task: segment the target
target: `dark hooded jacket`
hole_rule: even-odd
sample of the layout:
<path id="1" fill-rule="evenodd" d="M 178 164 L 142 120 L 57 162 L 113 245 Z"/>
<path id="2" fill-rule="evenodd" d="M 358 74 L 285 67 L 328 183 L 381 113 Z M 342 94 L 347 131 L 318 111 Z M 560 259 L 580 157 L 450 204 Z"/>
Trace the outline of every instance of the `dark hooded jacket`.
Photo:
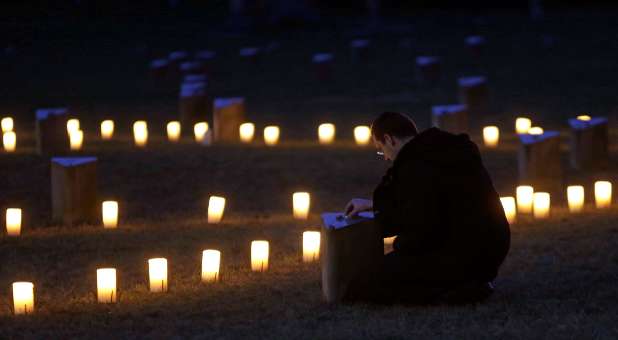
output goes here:
<path id="1" fill-rule="evenodd" d="M 406 268 L 403 275 L 414 282 L 453 282 L 476 281 L 489 282 L 495 278 L 499 267 L 505 258 L 510 246 L 510 230 L 499 197 L 483 164 L 477 147 L 466 134 L 455 135 L 433 127 L 421 133 L 404 145 L 374 193 L 374 212 L 385 237 L 397 236 L 394 242 L 394 252 L 405 258 Z"/>

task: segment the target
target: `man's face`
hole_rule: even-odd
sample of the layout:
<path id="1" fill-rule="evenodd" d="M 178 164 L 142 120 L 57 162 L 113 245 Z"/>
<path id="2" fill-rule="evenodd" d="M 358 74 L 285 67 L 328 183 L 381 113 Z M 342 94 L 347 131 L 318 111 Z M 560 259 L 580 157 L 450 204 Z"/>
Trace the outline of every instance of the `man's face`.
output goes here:
<path id="1" fill-rule="evenodd" d="M 376 139 L 375 136 L 372 136 L 373 142 L 377 150 L 378 154 L 383 156 L 385 160 L 390 161 L 394 160 L 396 155 L 395 143 L 394 142 L 390 135 L 385 135 L 384 139 L 384 143 Z"/>

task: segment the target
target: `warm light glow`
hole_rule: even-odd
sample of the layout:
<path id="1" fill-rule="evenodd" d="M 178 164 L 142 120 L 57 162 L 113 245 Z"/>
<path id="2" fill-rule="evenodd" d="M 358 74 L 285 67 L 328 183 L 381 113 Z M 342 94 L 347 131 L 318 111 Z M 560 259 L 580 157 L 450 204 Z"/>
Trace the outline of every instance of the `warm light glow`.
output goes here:
<path id="1" fill-rule="evenodd" d="M 598 181 L 594 183 L 595 197 L 596 208 L 608 208 L 611 206 L 612 198 L 612 183 L 607 181 Z"/>
<path id="2" fill-rule="evenodd" d="M 239 133 L 241 142 L 246 143 L 251 143 L 253 139 L 255 131 L 255 127 L 253 123 L 244 123 L 240 125 L 239 129 Z"/>
<path id="3" fill-rule="evenodd" d="M 335 127 L 333 124 L 329 123 L 325 123 L 320 125 L 319 124 L 318 131 L 319 143 L 322 144 L 330 144 L 334 141 L 335 137 Z"/>
<path id="4" fill-rule="evenodd" d="M 102 121 L 100 126 L 101 134 L 101 138 L 105 140 L 108 140 L 112 138 L 114 133 L 114 121 L 112 120 L 105 120 L 103 121 Z"/>
<path id="5" fill-rule="evenodd" d="M 592 119 L 591 116 L 587 115 L 580 115 L 576 117 L 577 120 L 584 121 L 590 121 Z"/>
<path id="6" fill-rule="evenodd" d="M 577 213 L 583 211 L 585 198 L 584 193 L 584 186 L 574 185 L 576 186 L 567 186 L 567 196 L 569 211 L 572 213 Z"/>
<path id="7" fill-rule="evenodd" d="M 392 246 L 396 237 L 397 236 L 391 236 L 393 237 L 388 237 L 383 239 L 384 244 L 386 245 L 390 245 Z"/>
<path id="8" fill-rule="evenodd" d="M 316 231 L 307 231 L 303 233 L 303 262 L 311 262 L 315 261 L 319 259 L 320 243 L 320 232 Z"/>
<path id="9" fill-rule="evenodd" d="M 251 246 L 251 265 L 252 271 L 262 272 L 268 270 L 269 252 L 269 245 L 268 241 L 263 241 L 252 241 Z"/>
<path id="10" fill-rule="evenodd" d="M 15 237 L 20 235 L 21 231 L 22 219 L 22 212 L 20 208 L 7 208 L 6 211 L 6 225 L 7 235 Z"/>
<path id="11" fill-rule="evenodd" d="M 528 133 L 528 132 L 531 127 L 532 122 L 531 122 L 530 118 L 520 117 L 516 119 L 515 124 L 515 129 L 517 134 L 524 134 Z"/>
<path id="12" fill-rule="evenodd" d="M 486 147 L 493 148 L 497 147 L 499 142 L 499 131 L 498 127 L 494 126 L 488 126 L 483 128 L 483 133 L 484 143 Z"/>
<path id="13" fill-rule="evenodd" d="M 221 255 L 220 251 L 216 250 L 208 249 L 203 251 L 202 262 L 202 272 L 201 276 L 204 283 L 216 282 L 220 280 L 219 272 L 220 270 L 220 263 Z"/>
<path id="14" fill-rule="evenodd" d="M 116 275 L 116 269 L 112 268 L 102 268 L 97 270 L 97 298 L 99 303 L 115 303 L 117 300 Z"/>
<path id="15" fill-rule="evenodd" d="M 70 145 L 70 149 L 73 151 L 77 151 L 81 149 L 82 147 L 84 137 L 83 132 L 82 130 L 74 130 L 69 133 Z"/>
<path id="16" fill-rule="evenodd" d="M 3 133 L 3 142 L 4 150 L 7 152 L 14 152 L 16 148 L 16 133 L 12 131 L 8 131 Z"/>
<path id="17" fill-rule="evenodd" d="M 168 288 L 168 282 L 167 259 L 163 258 L 153 258 L 148 260 L 149 271 L 149 275 L 150 291 L 154 293 L 162 292 L 166 292 Z"/>
<path id="18" fill-rule="evenodd" d="M 208 223 L 213 224 L 219 223 L 222 219 L 224 211 L 225 205 L 225 198 L 216 196 L 212 196 L 209 198 L 208 211 Z"/>
<path id="19" fill-rule="evenodd" d="M 521 213 L 528 213 L 526 214 L 532 213 L 533 203 L 533 198 L 534 190 L 532 186 L 527 186 L 518 186 L 516 189 L 517 207 L 517 211 Z"/>
<path id="20" fill-rule="evenodd" d="M 539 219 L 544 219 L 549 217 L 550 213 L 550 194 L 546 192 L 535 192 L 533 196 L 533 214 L 534 218 Z"/>
<path id="21" fill-rule="evenodd" d="M 3 133 L 10 132 L 8 131 L 13 131 L 14 127 L 14 123 L 13 118 L 9 117 L 5 117 L 0 121 L 0 125 Z"/>
<path id="22" fill-rule="evenodd" d="M 297 192 L 293 194 L 293 215 L 295 219 L 305 220 L 309 217 L 310 203 L 310 194 L 306 192 Z"/>
<path id="23" fill-rule="evenodd" d="M 369 127 L 367 126 L 358 126 L 354 128 L 354 137 L 357 145 L 367 145 L 370 143 L 371 139 L 371 131 Z"/>
<path id="24" fill-rule="evenodd" d="M 148 138 L 148 134 L 147 123 L 146 121 L 136 121 L 133 125 L 133 129 L 135 145 L 139 147 L 143 147 L 146 146 Z"/>
<path id="25" fill-rule="evenodd" d="M 280 130 L 278 126 L 268 126 L 264 128 L 264 140 L 266 145 L 271 146 L 275 145 L 278 143 L 280 134 Z"/>
<path id="26" fill-rule="evenodd" d="M 72 132 L 80 130 L 80 122 L 78 119 L 72 118 L 74 119 L 69 119 L 67 122 L 67 131 L 70 136 Z"/>
<path id="27" fill-rule="evenodd" d="M 167 131 L 168 140 L 172 142 L 176 142 L 180 139 L 181 133 L 181 126 L 180 122 L 176 121 L 170 121 L 172 122 L 168 122 L 166 127 Z"/>
<path id="28" fill-rule="evenodd" d="M 198 142 L 203 142 L 205 138 L 207 132 L 209 128 L 208 124 L 205 122 L 199 122 L 194 125 L 194 131 L 195 141 Z"/>
<path id="29" fill-rule="evenodd" d="M 29 282 L 15 282 L 12 284 L 13 294 L 14 315 L 30 314 L 34 312 L 34 298 L 33 283 Z"/>
<path id="30" fill-rule="evenodd" d="M 541 135 L 545 132 L 544 131 L 541 127 L 532 127 L 528 130 L 528 134 L 531 135 Z"/>
<path id="31" fill-rule="evenodd" d="M 500 200 L 506 217 L 509 224 L 513 224 L 516 222 L 517 214 L 515 198 L 513 197 L 500 197 Z"/>
<path id="32" fill-rule="evenodd" d="M 118 224 L 118 202 L 114 201 L 104 201 L 102 204 L 102 216 L 103 224 L 105 229 L 112 229 L 117 228 Z"/>

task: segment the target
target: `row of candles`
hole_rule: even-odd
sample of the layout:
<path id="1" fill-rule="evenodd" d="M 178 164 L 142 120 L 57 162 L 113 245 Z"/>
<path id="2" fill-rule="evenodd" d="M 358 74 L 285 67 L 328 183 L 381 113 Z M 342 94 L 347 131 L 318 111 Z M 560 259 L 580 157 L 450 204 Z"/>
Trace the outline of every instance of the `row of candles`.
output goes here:
<path id="1" fill-rule="evenodd" d="M 100 268 L 96 270 L 97 282 L 97 302 L 106 304 L 118 302 L 117 275 L 117 268 Z M 22 281 L 12 283 L 13 293 L 13 309 L 15 315 L 30 314 L 34 313 L 34 283 Z M 166 258 L 150 258 L 148 264 L 149 291 L 153 293 L 164 293 L 168 291 L 168 262 Z M 215 249 L 202 250 L 201 273 L 201 281 L 206 284 L 220 282 L 221 252 Z M 265 240 L 253 240 L 251 244 L 251 271 L 256 272 L 266 272 L 269 266 L 270 248 L 269 242 Z M 302 250 L 302 262 L 307 263 L 315 262 L 319 260 L 321 234 L 317 231 L 304 231 L 303 235 Z"/>
<path id="2" fill-rule="evenodd" d="M 516 197 L 509 196 L 500 198 L 507 219 L 511 225 L 516 222 L 518 213 L 527 214 L 532 214 L 535 219 L 544 219 L 550 217 L 551 198 L 549 192 L 535 192 L 533 186 L 523 185 L 516 188 Z M 595 181 L 594 186 L 595 206 L 599 209 L 610 208 L 612 200 L 612 183 L 608 181 Z M 567 186 L 567 200 L 568 208 L 570 213 L 578 213 L 582 212 L 585 204 L 585 190 L 583 186 L 579 185 Z"/>

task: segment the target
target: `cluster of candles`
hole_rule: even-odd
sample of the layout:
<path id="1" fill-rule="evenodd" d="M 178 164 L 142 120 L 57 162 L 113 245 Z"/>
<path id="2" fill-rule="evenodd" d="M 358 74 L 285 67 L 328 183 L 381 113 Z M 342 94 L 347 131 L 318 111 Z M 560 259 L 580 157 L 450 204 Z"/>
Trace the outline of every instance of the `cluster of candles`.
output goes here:
<path id="1" fill-rule="evenodd" d="M 535 192 L 532 186 L 523 185 L 516 188 L 516 197 L 509 196 L 500 198 L 507 219 L 510 224 L 516 223 L 518 213 L 527 214 L 532 214 L 535 219 L 547 219 L 550 215 L 551 200 L 549 192 Z M 595 206 L 599 209 L 605 209 L 611 207 L 612 197 L 612 183 L 607 181 L 595 181 L 594 186 Z M 579 213 L 583 211 L 585 202 L 584 187 L 580 185 L 567 186 L 567 199 L 569 212 L 574 213 Z"/>
<path id="2" fill-rule="evenodd" d="M 11 152 L 15 151 L 17 141 L 16 137 L 16 133 L 12 130 L 14 130 L 14 120 L 10 117 L 5 117 L 0 120 L 0 125 L 2 132 L 2 139 L 4 150 L 7 152 Z"/>

